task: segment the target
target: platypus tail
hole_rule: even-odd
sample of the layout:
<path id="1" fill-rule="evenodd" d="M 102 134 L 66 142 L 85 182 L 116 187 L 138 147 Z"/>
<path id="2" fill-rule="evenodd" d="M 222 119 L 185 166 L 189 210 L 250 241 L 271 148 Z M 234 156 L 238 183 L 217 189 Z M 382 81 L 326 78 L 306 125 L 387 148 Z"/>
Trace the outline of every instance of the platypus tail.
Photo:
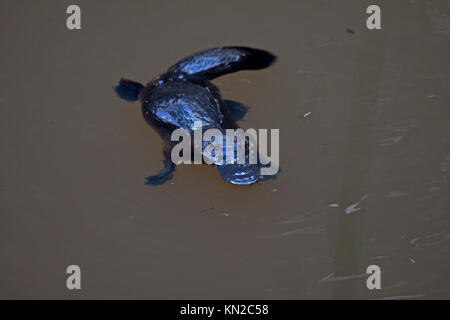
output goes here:
<path id="1" fill-rule="evenodd" d="M 122 78 L 117 86 L 112 87 L 118 95 L 120 97 L 125 100 L 130 101 L 134 101 L 138 100 L 140 94 L 144 87 L 142 84 L 134 81 Z"/>
<path id="2" fill-rule="evenodd" d="M 187 57 L 177 63 L 168 69 L 167 73 L 194 79 L 204 78 L 209 79 L 213 79 L 225 74 L 236 72 L 242 70 L 256 70 L 266 68 L 276 61 L 276 57 L 272 54 L 264 50 L 245 47 L 218 47 L 220 48 L 209 49 Z"/>

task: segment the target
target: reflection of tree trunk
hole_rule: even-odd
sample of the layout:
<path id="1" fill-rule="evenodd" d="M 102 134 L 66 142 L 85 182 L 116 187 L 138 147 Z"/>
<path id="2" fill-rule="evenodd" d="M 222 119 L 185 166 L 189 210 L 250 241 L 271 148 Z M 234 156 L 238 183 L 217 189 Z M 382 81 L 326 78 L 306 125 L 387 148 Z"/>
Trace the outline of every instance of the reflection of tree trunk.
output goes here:
<path id="1" fill-rule="evenodd" d="M 370 106 L 374 105 L 379 97 L 380 82 L 384 59 L 383 55 L 386 32 L 382 30 L 378 31 L 369 31 L 363 30 L 355 40 L 361 42 L 358 46 L 358 66 L 353 75 L 351 96 L 348 106 L 349 114 L 347 119 L 348 127 L 347 145 L 343 153 L 343 166 L 341 202 L 345 207 L 356 202 L 369 191 L 370 171 L 372 167 L 372 144 L 371 129 L 375 120 L 375 111 L 370 110 Z M 365 213 L 361 211 L 353 214 L 346 214 L 342 212 L 338 220 L 336 246 L 336 276 L 343 276 L 360 274 L 365 272 L 367 266 L 361 264 L 358 260 L 361 254 L 358 250 L 361 246 L 361 235 L 363 231 Z M 333 286 L 333 297 L 337 299 L 348 298 L 357 298 L 361 296 L 357 293 L 358 287 L 364 286 L 365 280 L 360 278 L 358 280 L 336 281 Z M 381 7 L 383 20 L 383 11 L 387 12 L 386 3 Z"/>

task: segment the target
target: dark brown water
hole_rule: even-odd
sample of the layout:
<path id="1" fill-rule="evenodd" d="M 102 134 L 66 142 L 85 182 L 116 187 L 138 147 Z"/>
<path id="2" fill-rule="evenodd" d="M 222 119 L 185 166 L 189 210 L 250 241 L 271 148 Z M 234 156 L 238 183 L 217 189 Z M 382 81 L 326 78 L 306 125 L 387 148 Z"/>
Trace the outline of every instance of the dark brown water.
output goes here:
<path id="1" fill-rule="evenodd" d="M 77 1 L 82 11 L 82 31 L 68 31 L 65 24 L 68 1 L 2 1 L 0 6 L 1 40 L 0 101 L 1 154 L 0 159 L 0 298 L 256 298 L 282 299 L 327 298 L 450 298 L 450 202 L 448 181 L 450 170 L 450 64 L 450 16 L 449 1 L 424 1 L 378 1 L 382 11 L 382 30 L 370 31 L 365 27 L 367 1 L 200 1 L 175 5 L 164 1 Z M 240 101 L 251 107 L 243 128 L 279 128 L 281 173 L 276 180 L 243 188 L 222 181 L 214 167 L 186 165 L 178 167 L 172 182 L 156 188 L 144 186 L 144 178 L 162 169 L 161 142 L 156 133 L 143 120 L 138 103 L 125 103 L 114 94 L 112 87 L 122 76 L 145 83 L 184 56 L 203 49 L 225 45 L 247 45 L 273 51 L 280 59 L 272 68 L 256 72 L 240 72 L 214 80 L 225 98 Z M 70 292 L 66 287 L 66 266 L 78 264 L 82 271 L 82 290 Z M 366 267 L 373 264 L 381 267 L 381 290 L 369 291 L 366 286 Z"/>

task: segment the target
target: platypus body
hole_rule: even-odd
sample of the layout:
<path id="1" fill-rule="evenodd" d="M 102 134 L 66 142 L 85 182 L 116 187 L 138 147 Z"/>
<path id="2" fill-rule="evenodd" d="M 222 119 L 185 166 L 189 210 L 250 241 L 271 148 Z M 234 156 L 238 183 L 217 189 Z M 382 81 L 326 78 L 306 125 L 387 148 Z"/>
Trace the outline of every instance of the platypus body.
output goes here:
<path id="1" fill-rule="evenodd" d="M 169 68 L 166 72 L 152 80 L 145 86 L 137 82 L 125 79 L 121 79 L 115 89 L 118 95 L 125 100 L 132 101 L 140 100 L 142 104 L 142 112 L 145 119 L 159 134 L 164 142 L 164 168 L 157 174 L 147 178 L 146 184 L 153 185 L 159 185 L 172 178 L 176 166 L 171 159 L 171 151 L 175 143 L 171 141 L 171 135 L 174 129 L 185 129 L 192 133 L 196 130 L 195 122 L 201 121 L 203 130 L 214 128 L 221 130 L 240 128 L 237 123 L 245 114 L 246 108 L 238 103 L 222 99 L 218 89 L 210 80 L 225 74 L 243 70 L 255 70 L 269 67 L 277 58 L 267 51 L 245 47 L 221 47 L 203 51 L 185 58 Z M 223 179 L 234 184 L 243 185 L 251 184 L 261 179 L 259 164 L 244 163 L 246 164 L 232 164 L 216 165 L 220 175 Z"/>

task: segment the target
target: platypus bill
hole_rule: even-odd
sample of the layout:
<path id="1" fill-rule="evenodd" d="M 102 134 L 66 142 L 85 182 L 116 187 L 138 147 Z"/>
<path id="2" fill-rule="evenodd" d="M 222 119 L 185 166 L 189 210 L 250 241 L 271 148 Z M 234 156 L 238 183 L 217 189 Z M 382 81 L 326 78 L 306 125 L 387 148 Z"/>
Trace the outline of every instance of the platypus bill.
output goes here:
<path id="1" fill-rule="evenodd" d="M 142 104 L 142 112 L 147 123 L 155 129 L 164 141 L 164 168 L 158 174 L 148 177 L 145 184 L 152 185 L 160 185 L 172 178 L 175 166 L 171 159 L 171 151 L 176 142 L 171 142 L 171 135 L 174 130 L 179 128 L 188 130 L 192 134 L 195 128 L 194 121 L 202 121 L 203 129 L 215 128 L 221 130 L 239 128 L 236 121 L 242 119 L 247 109 L 239 103 L 222 99 L 218 89 L 210 80 L 225 74 L 243 70 L 256 70 L 269 67 L 277 58 L 267 51 L 245 47 L 221 47 L 203 51 L 185 58 L 169 68 L 166 72 L 149 82 L 146 86 L 134 81 L 122 79 L 114 89 L 119 96 L 128 101 L 140 100 Z M 234 184 L 243 185 L 251 184 L 261 179 L 260 170 L 261 164 L 236 164 L 216 165 L 220 175 L 223 179 Z M 246 151 L 246 160 L 248 156 Z"/>

